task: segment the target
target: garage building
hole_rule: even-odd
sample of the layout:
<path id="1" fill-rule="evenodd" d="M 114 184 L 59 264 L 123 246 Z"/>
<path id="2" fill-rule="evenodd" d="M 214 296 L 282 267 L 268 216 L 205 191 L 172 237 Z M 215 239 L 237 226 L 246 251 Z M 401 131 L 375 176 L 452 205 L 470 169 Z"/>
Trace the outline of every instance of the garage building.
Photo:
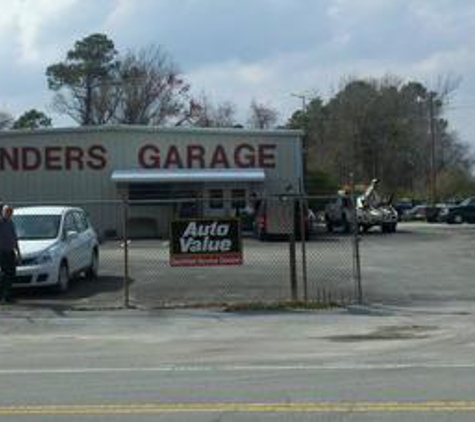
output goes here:
<path id="1" fill-rule="evenodd" d="M 136 126 L 94 126 L 96 127 L 62 128 L 28 131 L 6 131 L 0 133 L 0 200 L 16 205 L 49 204 L 74 204 L 82 206 L 88 211 L 95 226 L 103 236 L 122 233 L 122 215 L 117 201 L 127 198 L 131 204 L 128 217 L 131 227 L 136 222 L 135 231 L 154 236 L 166 236 L 171 218 L 189 216 L 191 205 L 196 216 L 232 216 L 233 208 L 245 205 L 252 195 L 265 196 L 300 193 L 302 188 L 301 131 L 279 130 L 270 131 L 234 129 L 159 128 Z M 161 200 L 160 206 L 149 202 Z M 185 201 L 198 197 L 199 201 Z M 148 227 L 140 225 L 147 221 Z"/>

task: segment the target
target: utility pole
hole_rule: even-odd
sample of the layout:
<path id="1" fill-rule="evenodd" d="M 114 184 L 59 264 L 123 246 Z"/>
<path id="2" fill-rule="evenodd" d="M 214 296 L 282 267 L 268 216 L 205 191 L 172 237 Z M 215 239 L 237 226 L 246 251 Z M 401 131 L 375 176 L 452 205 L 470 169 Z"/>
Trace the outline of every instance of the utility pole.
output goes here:
<path id="1" fill-rule="evenodd" d="M 429 96 L 429 107 L 430 129 L 430 154 L 431 159 L 430 174 L 430 183 L 431 201 L 431 205 L 435 206 L 437 199 L 437 191 L 436 158 L 436 140 L 435 129 L 434 106 L 434 94 L 432 91 Z"/>
<path id="2" fill-rule="evenodd" d="M 300 94 L 292 93 L 291 95 L 302 100 L 302 112 L 305 113 L 306 111 L 306 95 L 302 94 Z"/>
<path id="3" fill-rule="evenodd" d="M 307 117 L 306 115 L 307 111 L 307 96 L 304 94 L 295 93 L 291 93 L 290 95 L 297 98 L 301 99 L 302 103 L 302 123 L 303 125 L 302 130 L 304 131 L 304 135 L 302 139 L 302 165 L 303 169 L 302 169 L 304 180 L 308 172 L 307 171 L 307 134 L 305 122 Z"/>
<path id="4" fill-rule="evenodd" d="M 306 108 L 306 103 L 307 95 L 299 93 L 291 93 L 290 95 L 294 97 L 298 98 L 302 100 L 302 110 L 305 114 Z"/>

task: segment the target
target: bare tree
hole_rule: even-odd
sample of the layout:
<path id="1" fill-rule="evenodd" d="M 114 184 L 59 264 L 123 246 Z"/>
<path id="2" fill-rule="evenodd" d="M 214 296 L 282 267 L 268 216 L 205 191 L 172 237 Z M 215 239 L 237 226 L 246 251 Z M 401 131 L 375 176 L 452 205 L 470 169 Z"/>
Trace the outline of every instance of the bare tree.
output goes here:
<path id="1" fill-rule="evenodd" d="M 209 99 L 207 95 L 203 93 L 199 98 L 192 100 L 193 107 L 189 122 L 192 126 L 203 127 L 211 127 L 215 126 L 214 115 L 214 108 Z"/>
<path id="2" fill-rule="evenodd" d="M 197 99 L 191 98 L 187 103 L 187 104 L 182 111 L 181 115 L 175 123 L 175 126 L 179 127 L 180 126 L 185 126 L 187 125 L 192 126 L 196 126 L 196 122 L 200 117 L 203 113 L 202 106 Z"/>
<path id="3" fill-rule="evenodd" d="M 261 103 L 257 103 L 254 99 L 251 103 L 250 108 L 248 123 L 250 127 L 260 129 L 269 129 L 275 125 L 278 118 L 278 114 L 277 110 L 270 106 Z"/>
<path id="4" fill-rule="evenodd" d="M 233 103 L 229 101 L 225 101 L 217 105 L 214 118 L 216 127 L 233 127 L 236 123 L 235 119 L 236 111 L 236 107 Z"/>
<path id="5" fill-rule="evenodd" d="M 111 122 L 115 114 L 119 103 L 121 92 L 120 82 L 111 77 L 108 78 L 104 78 L 94 86 L 89 95 L 91 99 L 84 103 L 84 89 L 81 88 L 71 87 L 68 96 L 59 91 L 54 97 L 52 101 L 52 109 L 61 114 L 66 114 L 81 125 L 103 125 Z"/>
<path id="6" fill-rule="evenodd" d="M 236 117 L 236 105 L 229 101 L 225 101 L 216 105 L 214 105 L 206 94 L 202 93 L 201 96 L 190 101 L 190 105 L 186 114 L 178 123 L 178 125 L 186 123 L 192 126 L 199 127 L 213 127 L 228 128 L 237 126 Z"/>
<path id="7" fill-rule="evenodd" d="M 94 91 L 92 96 L 93 108 L 92 114 L 95 121 L 99 124 L 105 124 L 114 121 L 122 96 L 122 86 L 118 78 L 118 75 L 114 75 L 108 80 L 103 80 Z"/>
<path id="8" fill-rule="evenodd" d="M 114 120 L 119 123 L 130 124 L 148 124 L 157 125 L 166 123 L 171 118 L 181 118 L 180 114 L 184 112 L 189 86 L 180 75 L 179 70 L 170 57 L 161 47 L 153 45 L 136 52 L 129 52 L 122 61 L 119 69 L 121 85 L 120 101 L 116 110 Z"/>

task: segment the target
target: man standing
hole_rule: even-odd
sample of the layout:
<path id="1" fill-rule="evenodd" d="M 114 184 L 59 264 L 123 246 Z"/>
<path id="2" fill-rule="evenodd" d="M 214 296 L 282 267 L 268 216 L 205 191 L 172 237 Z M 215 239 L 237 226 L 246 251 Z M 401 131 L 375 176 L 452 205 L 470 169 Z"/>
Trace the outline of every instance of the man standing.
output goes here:
<path id="1" fill-rule="evenodd" d="M 13 280 L 16 275 L 16 266 L 20 259 L 20 254 L 15 226 L 11 218 L 13 213 L 12 207 L 8 205 L 3 205 L 1 212 L 0 227 L 0 268 L 1 272 L 0 285 L 0 301 L 9 303 L 13 302 L 11 295 L 11 288 Z"/>

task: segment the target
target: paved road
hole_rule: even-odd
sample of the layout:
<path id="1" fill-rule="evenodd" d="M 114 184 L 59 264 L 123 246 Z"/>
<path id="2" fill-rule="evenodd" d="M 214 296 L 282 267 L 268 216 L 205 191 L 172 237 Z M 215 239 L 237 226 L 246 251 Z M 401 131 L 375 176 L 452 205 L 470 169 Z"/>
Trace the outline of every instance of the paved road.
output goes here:
<path id="1" fill-rule="evenodd" d="M 429 302 L 435 304 L 448 300 L 475 300 L 475 284 L 472 277 L 475 272 L 475 225 L 458 226 L 417 223 L 401 224 L 396 234 L 384 235 L 375 231 L 364 236 L 361 243 L 363 286 L 365 301 L 395 304 L 415 304 Z M 244 244 L 245 264 L 239 267 L 193 268 L 173 268 L 169 266 L 168 242 L 159 241 L 132 241 L 130 249 L 130 274 L 132 281 L 130 295 L 133 304 L 146 307 L 189 304 L 218 304 L 238 302 L 259 302 L 287 300 L 291 297 L 288 244 L 284 242 L 259 242 L 248 238 Z M 347 236 L 322 234 L 306 244 L 307 260 L 308 295 L 310 299 L 325 298 L 338 301 L 349 302 L 354 299 L 353 255 L 351 238 Z M 20 297 L 22 301 L 42 306 L 86 308 L 117 307 L 123 304 L 123 250 L 118 242 L 108 242 L 101 247 L 101 278 L 97 281 L 78 280 L 67 295 L 56 296 L 41 291 L 23 293 Z M 299 292 L 302 299 L 304 289 L 302 280 L 300 244 L 298 246 Z"/>
<path id="2" fill-rule="evenodd" d="M 387 316 L 357 316 L 344 312 L 237 314 L 206 311 L 179 311 L 88 313 L 69 313 L 59 317 L 41 310 L 1 309 L 0 341 L 0 417 L 2 421 L 101 420 L 112 421 L 316 421 L 470 421 L 475 419 L 475 361 L 472 354 L 475 336 L 473 308 L 447 307 L 436 310 L 386 310 Z"/>

